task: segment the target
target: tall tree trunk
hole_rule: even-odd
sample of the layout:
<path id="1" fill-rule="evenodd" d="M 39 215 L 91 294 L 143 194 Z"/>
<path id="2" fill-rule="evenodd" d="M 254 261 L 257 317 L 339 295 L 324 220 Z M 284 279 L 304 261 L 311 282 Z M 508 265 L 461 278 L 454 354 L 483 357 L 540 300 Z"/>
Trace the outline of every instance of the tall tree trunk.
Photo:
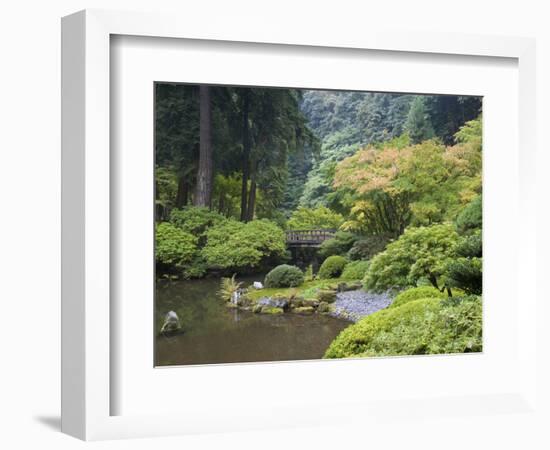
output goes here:
<path id="1" fill-rule="evenodd" d="M 212 132 L 212 109 L 210 95 L 210 87 L 201 84 L 199 93 L 200 103 L 200 146 L 199 163 L 194 201 L 195 206 L 204 206 L 209 207 L 211 203 L 212 188 L 213 180 L 213 169 Z"/>
<path id="2" fill-rule="evenodd" d="M 162 220 L 163 216 L 163 205 L 159 204 L 159 190 L 158 181 L 155 180 L 155 221 L 158 222 Z"/>
<path id="3" fill-rule="evenodd" d="M 185 176 L 179 176 L 178 184 L 178 188 L 177 192 L 175 205 L 178 209 L 183 207 L 187 205 L 188 201 L 189 191 L 189 186 Z"/>
<path id="4" fill-rule="evenodd" d="M 256 170 L 254 170 L 251 175 L 250 191 L 249 191 L 247 211 L 246 220 L 247 222 L 253 220 L 255 211 L 256 191 L 257 190 L 256 179 Z"/>
<path id="5" fill-rule="evenodd" d="M 242 117 L 243 121 L 242 126 L 242 143 L 243 147 L 242 164 L 242 177 L 241 200 L 241 213 L 240 217 L 241 221 L 246 221 L 247 217 L 247 210 L 248 182 L 250 171 L 250 146 L 249 123 L 249 90 L 245 88 L 243 95 L 243 104 Z"/>

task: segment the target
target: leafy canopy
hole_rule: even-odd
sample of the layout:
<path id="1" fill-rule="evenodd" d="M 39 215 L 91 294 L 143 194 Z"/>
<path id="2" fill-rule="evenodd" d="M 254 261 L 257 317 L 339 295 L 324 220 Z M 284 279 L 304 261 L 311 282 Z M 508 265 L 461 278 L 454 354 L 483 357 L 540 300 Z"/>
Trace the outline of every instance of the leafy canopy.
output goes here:
<path id="1" fill-rule="evenodd" d="M 334 186 L 350 208 L 350 216 L 341 228 L 367 234 L 377 234 L 388 233 L 396 237 L 400 235 L 408 225 L 428 225 L 439 222 L 453 220 L 465 204 L 477 196 L 481 190 L 481 150 L 479 143 L 482 123 L 479 119 L 466 124 L 467 131 L 461 128 L 456 146 L 447 147 L 435 140 L 428 140 L 412 146 L 405 141 L 393 140 L 382 145 L 366 147 L 340 162 L 335 168 L 334 179 Z"/>
<path id="2" fill-rule="evenodd" d="M 404 288 L 410 286 L 416 286 L 421 279 L 427 279 L 436 289 L 443 290 L 447 285 L 446 273 L 447 266 L 456 255 L 456 249 L 459 237 L 451 224 L 439 224 L 428 227 L 415 227 L 407 229 L 401 237 L 387 246 L 386 250 L 373 258 L 365 279 L 365 287 L 370 290 L 377 291 L 382 291 L 393 288 Z"/>
<path id="3" fill-rule="evenodd" d="M 257 269 L 270 259 L 277 259 L 285 255 L 286 249 L 285 235 L 282 229 L 268 220 L 262 219 L 245 223 L 232 220 L 227 220 L 209 229 L 206 233 L 207 242 L 201 253 L 210 268 L 229 269 Z"/>
<path id="4" fill-rule="evenodd" d="M 200 236 L 204 234 L 207 229 L 220 223 L 226 220 L 224 216 L 205 207 L 188 206 L 182 209 L 174 209 L 171 213 L 170 218 L 170 222 L 177 227 L 196 236 Z"/>
<path id="5" fill-rule="evenodd" d="M 300 207 L 293 212 L 287 223 L 287 228 L 295 230 L 324 229 L 337 229 L 342 223 L 344 219 L 341 215 L 332 211 L 328 207 L 320 206 L 315 208 Z"/>

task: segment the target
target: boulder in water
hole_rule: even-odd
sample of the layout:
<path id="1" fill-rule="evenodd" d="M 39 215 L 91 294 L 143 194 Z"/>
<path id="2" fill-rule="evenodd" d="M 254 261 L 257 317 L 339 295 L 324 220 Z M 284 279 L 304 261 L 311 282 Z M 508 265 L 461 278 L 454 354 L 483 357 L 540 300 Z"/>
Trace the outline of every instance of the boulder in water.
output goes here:
<path id="1" fill-rule="evenodd" d="M 272 297 L 263 297 L 259 299 L 257 303 L 258 305 L 284 309 L 288 307 L 289 302 L 287 298 L 277 295 L 276 295 Z"/>
<path id="2" fill-rule="evenodd" d="M 160 331 L 161 334 L 168 334 L 177 332 L 181 332 L 181 325 L 177 313 L 173 311 L 169 311 L 165 316 L 164 323 Z"/>
<path id="3" fill-rule="evenodd" d="M 304 298 L 302 302 L 302 306 L 308 306 L 316 308 L 318 307 L 320 302 L 316 299 L 314 298 Z"/>

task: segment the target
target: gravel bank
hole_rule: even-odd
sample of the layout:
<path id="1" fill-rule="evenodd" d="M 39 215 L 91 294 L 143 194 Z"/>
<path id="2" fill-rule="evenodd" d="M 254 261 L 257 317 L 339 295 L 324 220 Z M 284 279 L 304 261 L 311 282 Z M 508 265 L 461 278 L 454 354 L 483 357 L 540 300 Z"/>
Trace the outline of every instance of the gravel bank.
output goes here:
<path id="1" fill-rule="evenodd" d="M 333 304 L 334 309 L 331 315 L 356 322 L 362 318 L 388 306 L 392 303 L 392 299 L 388 293 L 376 294 L 370 292 L 366 292 L 362 290 L 343 292 L 337 294 L 336 300 Z"/>

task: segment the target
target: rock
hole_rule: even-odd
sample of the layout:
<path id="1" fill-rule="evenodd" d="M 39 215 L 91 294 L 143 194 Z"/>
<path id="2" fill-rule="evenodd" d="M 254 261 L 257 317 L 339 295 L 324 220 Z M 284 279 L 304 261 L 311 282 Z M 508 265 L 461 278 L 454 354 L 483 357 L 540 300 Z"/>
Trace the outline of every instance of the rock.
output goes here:
<path id="1" fill-rule="evenodd" d="M 266 306 L 278 308 L 283 308 L 283 309 L 287 308 L 289 304 L 289 300 L 279 294 L 277 294 L 271 297 L 263 297 L 258 300 L 257 304 L 262 306 Z"/>
<path id="2" fill-rule="evenodd" d="M 263 307 L 260 305 L 257 304 L 253 307 L 252 312 L 255 313 L 261 313 Z"/>
<path id="3" fill-rule="evenodd" d="M 329 290 L 323 289 L 325 290 L 319 290 L 317 294 L 317 299 L 321 302 L 332 303 L 336 301 L 336 296 L 337 292 L 334 290 Z"/>
<path id="4" fill-rule="evenodd" d="M 283 309 L 279 307 L 263 306 L 262 305 L 260 313 L 261 312 L 263 314 L 280 314 L 284 313 L 284 310 Z"/>
<path id="5" fill-rule="evenodd" d="M 249 297 L 245 295 L 241 295 L 238 299 L 236 304 L 240 307 L 249 307 L 252 305 L 252 301 Z"/>
<path id="6" fill-rule="evenodd" d="M 256 289 L 263 289 L 264 287 L 262 283 L 257 281 L 253 282 L 253 287 Z"/>
<path id="7" fill-rule="evenodd" d="M 331 311 L 331 309 L 330 305 L 326 302 L 320 302 L 318 306 L 317 311 L 321 313 L 327 313 Z"/>
<path id="8" fill-rule="evenodd" d="M 304 298 L 299 296 L 295 297 L 292 297 L 290 300 L 290 306 L 293 308 L 299 307 L 303 306 Z"/>
<path id="9" fill-rule="evenodd" d="M 161 334 L 166 333 L 172 333 L 180 331 L 181 329 L 179 318 L 176 312 L 170 311 L 165 315 L 165 319 L 160 331 Z"/>
<path id="10" fill-rule="evenodd" d="M 239 291 L 237 290 L 231 294 L 231 303 L 237 305 L 241 295 Z"/>
<path id="11" fill-rule="evenodd" d="M 307 306 L 311 307 L 316 308 L 319 306 L 319 300 L 318 300 L 314 298 L 307 298 L 302 300 L 304 301 L 302 302 L 303 306 Z"/>
<path id="12" fill-rule="evenodd" d="M 310 314 L 314 313 L 315 309 L 313 307 L 309 306 L 303 306 L 305 307 L 300 307 L 293 309 L 293 313 L 302 314 Z"/>
<path id="13" fill-rule="evenodd" d="M 357 290 L 362 288 L 362 283 L 360 282 L 356 282 L 349 284 L 345 282 L 343 282 L 338 284 L 337 292 L 345 292 Z"/>

